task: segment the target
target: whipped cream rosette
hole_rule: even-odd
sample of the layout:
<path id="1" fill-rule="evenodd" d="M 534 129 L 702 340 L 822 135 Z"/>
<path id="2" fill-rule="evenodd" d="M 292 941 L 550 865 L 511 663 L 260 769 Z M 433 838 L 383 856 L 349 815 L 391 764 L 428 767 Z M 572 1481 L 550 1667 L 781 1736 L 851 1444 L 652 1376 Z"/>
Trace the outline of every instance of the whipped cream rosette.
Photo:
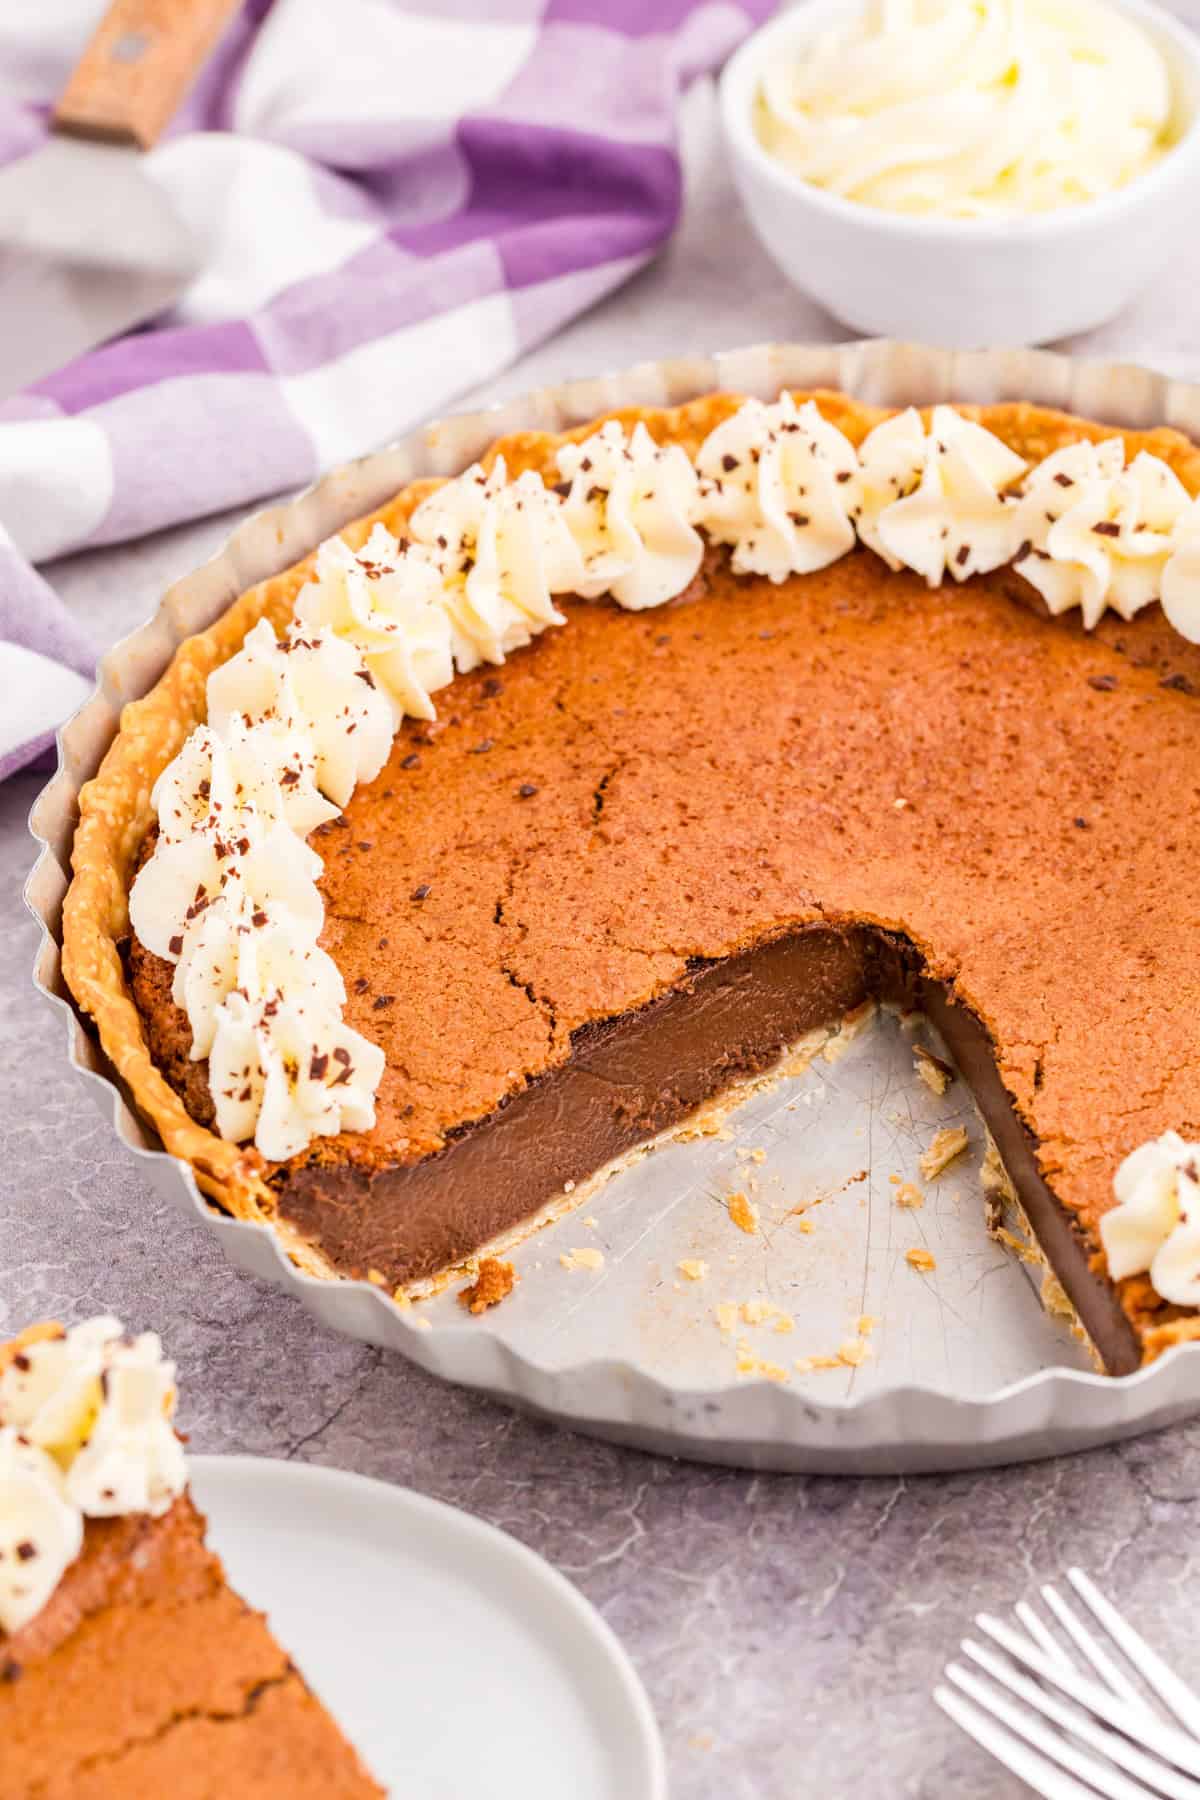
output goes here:
<path id="1" fill-rule="evenodd" d="M 553 596 L 575 590 L 580 571 L 579 553 L 562 514 L 561 500 L 531 471 L 509 483 L 503 458 L 499 457 L 489 473 L 477 465 L 435 491 L 415 511 L 409 524 L 415 540 L 431 552 L 442 579 L 441 601 L 450 623 L 454 665 L 464 673 L 484 662 L 502 663 L 509 652 L 527 645 L 541 630 L 564 622 Z"/>
<path id="2" fill-rule="evenodd" d="M 0 1423 L 15 1427 L 29 1442 L 50 1454 L 65 1472 L 67 1496 L 91 1514 L 130 1511 L 164 1512 L 184 1484 L 183 1454 L 169 1422 L 174 1403 L 175 1364 L 163 1359 L 160 1340 L 153 1332 L 127 1337 L 119 1319 L 105 1315 L 25 1347 L 0 1374 Z M 132 1483 L 135 1503 L 117 1504 L 115 1495 L 92 1491 L 91 1476 L 99 1458 L 87 1458 L 99 1434 L 108 1445 L 107 1455 L 124 1444 L 130 1467 L 112 1471 L 128 1491 Z M 123 1385 L 122 1376 L 135 1377 Z"/>
<path id="3" fill-rule="evenodd" d="M 305 993 L 305 1007 L 315 1018 L 328 1019 L 345 1004 L 345 986 L 335 963 L 316 943 L 324 916 L 315 884 L 305 910 L 262 899 L 241 879 L 240 870 L 186 931 L 173 978 L 173 999 L 188 1015 L 192 1036 L 191 1057 L 196 1060 L 210 1055 L 221 1006 L 233 991 L 264 1002 L 277 995 Z"/>
<path id="4" fill-rule="evenodd" d="M 1015 535 L 1015 506 L 1007 491 L 1028 466 L 991 433 L 944 405 L 934 407 L 928 429 L 913 407 L 875 427 L 859 447 L 858 537 L 895 569 L 906 567 L 921 575 L 931 587 L 939 586 L 947 573 L 959 581 L 1009 562 L 1019 540 Z"/>
<path id="5" fill-rule="evenodd" d="M 157 814 L 161 842 L 182 842 L 202 828 L 234 842 L 251 826 L 281 823 L 301 837 L 338 814 L 339 808 L 321 794 L 316 782 L 316 753 L 308 730 L 274 717 L 251 723 L 239 712 L 228 719 L 223 737 L 206 724 L 193 731 L 174 760 L 163 770 L 151 794 Z"/>
<path id="6" fill-rule="evenodd" d="M 1161 595 L 1176 533 L 1190 505 L 1188 493 L 1165 462 L 1142 451 L 1126 467 L 1122 439 L 1077 443 L 1051 455 L 1030 473 L 1016 518 L 1020 542 L 1015 568 L 1040 592 L 1051 614 L 1058 615 L 1078 606 L 1085 628 L 1093 628 L 1109 605 L 1127 620 Z"/>
<path id="7" fill-rule="evenodd" d="M 163 1359 L 160 1341 L 154 1333 L 126 1336 L 119 1320 L 105 1315 L 60 1334 L 24 1344 L 0 1372 L 0 1627 L 13 1632 L 40 1611 L 83 1544 L 83 1518 L 165 1512 L 187 1484 L 183 1450 L 170 1422 L 175 1402 L 175 1365 Z"/>
<path id="8" fill-rule="evenodd" d="M 1115 1281 L 1146 1271 L 1158 1295 L 1180 1306 L 1200 1306 L 1200 1145 L 1186 1142 L 1176 1132 L 1170 1131 L 1133 1151 L 1121 1164 L 1112 1183 L 1118 1204 L 1101 1218 L 1100 1231 L 1110 1271 Z"/>
<path id="9" fill-rule="evenodd" d="M 679 445 L 659 446 L 640 421 L 628 437 L 617 421 L 609 421 L 583 442 L 566 444 L 557 452 L 557 466 L 563 478 L 563 515 L 583 564 L 573 589 L 587 599 L 608 594 L 627 610 L 642 610 L 660 605 L 683 592 L 698 572 L 704 544 L 694 526 L 698 492 L 697 472 Z"/>
<path id="10" fill-rule="evenodd" d="M 730 545 L 734 571 L 761 575 L 777 583 L 792 575 L 818 571 L 854 548 L 855 534 L 852 513 L 858 502 L 858 460 L 851 442 L 809 400 L 799 410 L 786 392 L 772 406 L 751 399 L 709 435 L 696 456 L 700 480 L 698 519 L 712 540 Z"/>
<path id="11" fill-rule="evenodd" d="M 283 1161 L 306 1147 L 314 1137 L 369 1129 L 375 1122 L 374 1094 L 385 1067 L 384 1051 L 342 1022 L 339 1007 L 324 1014 L 314 1009 L 314 988 L 306 987 L 292 1000 L 273 990 L 247 996 L 235 989 L 218 1012 L 209 1060 L 210 1081 L 220 1134 L 239 1142 L 253 1134 L 256 1147 L 270 1160 Z"/>
<path id="12" fill-rule="evenodd" d="M 0 1427 L 0 1629 L 14 1633 L 40 1612 L 53 1593 L 64 1572 L 82 1548 L 84 1527 L 81 1511 L 66 1498 L 64 1477 L 57 1463 L 10 1425 Z"/>
<path id="13" fill-rule="evenodd" d="M 373 779 L 386 760 L 394 733 L 391 709 L 354 646 L 339 639 L 327 626 L 309 630 L 294 622 L 281 640 L 264 619 L 249 632 L 238 654 L 212 672 L 207 683 L 208 725 L 218 736 L 227 737 L 233 719 L 240 716 L 247 725 L 269 722 L 305 732 L 311 742 L 317 785 L 326 797 L 342 808 L 358 783 Z"/>
<path id="14" fill-rule="evenodd" d="M 355 649 L 392 704 L 394 729 L 405 715 L 430 720 L 437 716 L 431 695 L 454 678 L 450 618 L 443 604 L 443 577 L 434 554 L 423 544 L 399 544 L 383 524 L 376 524 L 364 546 L 355 553 L 340 537 L 327 540 L 318 548 L 314 578 L 301 590 L 295 605 L 295 618 L 305 626 L 326 627 Z"/>
<path id="15" fill-rule="evenodd" d="M 1189 642 L 1200 643 L 1200 500 L 1192 499 L 1179 517 L 1174 528 L 1171 554 L 1163 570 L 1161 600 L 1164 615 L 1175 630 Z"/>
<path id="16" fill-rule="evenodd" d="M 263 828 L 252 814 L 243 820 L 244 834 L 228 842 L 212 827 L 197 829 L 190 837 L 159 846 L 137 875 L 130 894 L 130 919 L 141 942 L 155 954 L 177 963 L 196 940 L 203 917 L 229 887 L 264 912 L 277 908 L 288 913 L 300 930 L 315 940 L 323 921 L 323 905 L 315 882 L 323 866 L 320 857 L 282 823 Z"/>

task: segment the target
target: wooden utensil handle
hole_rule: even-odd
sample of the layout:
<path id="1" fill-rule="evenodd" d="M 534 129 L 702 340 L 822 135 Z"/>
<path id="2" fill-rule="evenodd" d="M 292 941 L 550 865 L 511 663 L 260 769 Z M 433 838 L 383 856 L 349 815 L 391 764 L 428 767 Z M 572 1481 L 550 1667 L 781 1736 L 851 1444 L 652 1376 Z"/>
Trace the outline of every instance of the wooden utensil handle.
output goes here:
<path id="1" fill-rule="evenodd" d="M 172 117 L 240 0 L 113 0 L 52 113 L 54 129 L 70 134 L 151 148 Z"/>

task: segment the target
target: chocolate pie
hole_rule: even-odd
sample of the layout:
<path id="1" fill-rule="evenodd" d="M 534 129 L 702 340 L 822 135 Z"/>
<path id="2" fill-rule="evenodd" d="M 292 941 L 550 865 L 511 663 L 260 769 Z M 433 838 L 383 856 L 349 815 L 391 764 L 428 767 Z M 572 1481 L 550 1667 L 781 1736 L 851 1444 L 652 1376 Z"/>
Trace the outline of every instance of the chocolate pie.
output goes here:
<path id="1" fill-rule="evenodd" d="M 402 1296 L 429 1290 L 574 1205 L 588 1180 L 872 998 L 929 1013 L 972 1088 L 1040 1245 L 1109 1372 L 1121 1373 L 1200 1331 L 1188 1210 L 1200 1100 L 1197 828 L 1200 823 L 1200 647 L 1190 639 L 1200 451 L 1173 431 L 1125 432 L 1017 403 L 890 415 L 824 392 L 763 407 L 715 394 L 672 411 L 627 411 L 563 437 L 511 436 L 457 484 L 420 483 L 303 563 L 243 594 L 129 707 L 99 775 L 83 791 L 64 926 L 64 972 L 138 1107 L 221 1208 L 269 1224 L 300 1267 L 327 1277 L 365 1277 Z M 270 792 L 246 798 L 252 770 L 270 763 Z"/>

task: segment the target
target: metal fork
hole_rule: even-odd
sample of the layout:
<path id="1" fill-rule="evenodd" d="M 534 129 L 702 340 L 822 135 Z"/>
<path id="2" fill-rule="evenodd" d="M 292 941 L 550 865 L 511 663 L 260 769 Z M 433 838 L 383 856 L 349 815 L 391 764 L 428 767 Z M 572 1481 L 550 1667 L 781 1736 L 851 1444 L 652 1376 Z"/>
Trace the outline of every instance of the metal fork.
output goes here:
<path id="1" fill-rule="evenodd" d="M 1021 1628 L 983 1613 L 975 1621 L 992 1645 L 965 1639 L 961 1647 L 968 1662 L 951 1661 L 933 1697 L 941 1709 L 987 1751 L 1047 1800 L 1200 1800 L 1200 1699 L 1127 1622 L 1081 1570 L 1072 1567 L 1066 1578 L 1090 1614 L 1091 1629 L 1052 1586 L 1042 1587 L 1042 1599 L 1068 1644 L 1024 1601 L 1014 1609 Z M 1141 1678 L 1138 1687 L 1126 1669 Z"/>

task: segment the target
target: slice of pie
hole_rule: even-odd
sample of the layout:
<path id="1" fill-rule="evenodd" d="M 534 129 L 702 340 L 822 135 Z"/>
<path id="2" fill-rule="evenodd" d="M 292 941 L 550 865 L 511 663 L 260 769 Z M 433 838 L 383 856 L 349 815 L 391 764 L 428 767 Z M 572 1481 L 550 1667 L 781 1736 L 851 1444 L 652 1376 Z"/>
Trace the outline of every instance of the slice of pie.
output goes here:
<path id="1" fill-rule="evenodd" d="M 183 1451 L 170 1425 L 174 1371 L 152 1334 L 127 1339 L 114 1319 L 100 1318 L 66 1332 L 54 1324 L 34 1327 L 0 1349 L 0 1789 L 7 1800 L 212 1800 L 220 1796 L 356 1800 L 383 1794 L 258 1614 L 228 1587 L 219 1559 L 204 1544 L 204 1521 L 187 1493 Z"/>
<path id="2" fill-rule="evenodd" d="M 1200 831 L 1200 451 L 1174 431 L 1124 432 L 1021 404 L 884 413 L 824 392 L 763 403 L 715 394 L 669 412 L 628 411 L 561 437 L 517 435 L 456 481 L 420 483 L 286 573 L 240 596 L 126 713 L 98 777 L 84 789 L 63 931 L 65 976 L 140 1108 L 221 1207 L 270 1225 L 303 1269 L 366 1278 L 403 1297 L 430 1289 L 576 1203 L 588 1181 L 731 1086 L 769 1070 L 792 1042 L 876 999 L 929 1012 L 972 1086 L 1034 1232 L 1106 1368 L 1119 1373 L 1200 1332 L 1200 1075 L 1197 850 Z"/>

